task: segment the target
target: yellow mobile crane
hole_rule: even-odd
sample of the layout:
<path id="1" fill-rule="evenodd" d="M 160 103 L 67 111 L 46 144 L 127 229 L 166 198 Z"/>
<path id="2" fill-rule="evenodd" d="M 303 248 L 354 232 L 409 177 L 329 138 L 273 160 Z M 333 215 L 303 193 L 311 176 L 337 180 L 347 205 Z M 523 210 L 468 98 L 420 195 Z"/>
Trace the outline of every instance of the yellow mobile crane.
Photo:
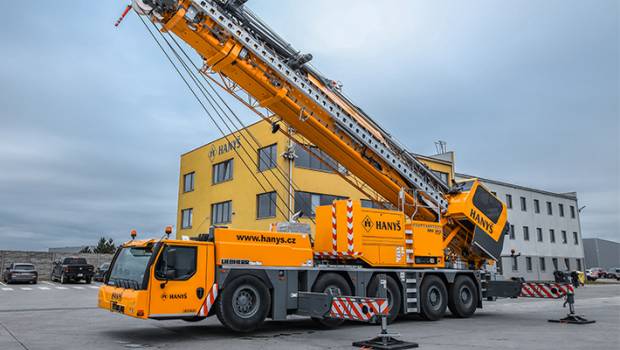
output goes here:
<path id="1" fill-rule="evenodd" d="M 483 297 L 519 295 L 520 288 L 518 284 L 491 285 L 481 277 L 480 268 L 499 259 L 507 224 L 506 206 L 476 179 L 451 186 L 443 182 L 361 109 L 344 96 L 339 85 L 323 76 L 308 64 L 312 56 L 295 50 L 248 9 L 243 0 L 134 0 L 131 6 L 144 22 L 154 27 L 153 36 L 161 35 L 170 46 L 183 50 L 176 40 L 180 39 L 197 53 L 203 61 L 202 74 L 219 76 L 225 83 L 221 85 L 228 93 L 243 90 L 262 107 L 271 110 L 279 119 L 326 153 L 398 210 L 364 208 L 356 201 L 342 200 L 316 208 L 316 228 L 313 242 L 308 231 L 294 232 L 295 225 L 273 225 L 272 231 L 253 231 L 214 227 L 194 240 L 133 240 L 123 245 L 116 255 L 99 293 L 99 307 L 141 318 L 199 320 L 215 313 L 223 324 L 236 331 L 252 331 L 267 317 L 277 320 L 285 319 L 290 314 L 308 314 L 325 326 L 338 326 L 347 310 L 316 299 L 317 295 L 367 297 L 377 296 L 379 273 L 387 275 L 389 321 L 403 314 L 419 313 L 429 320 L 441 319 L 447 307 L 457 317 L 470 317 L 482 303 Z M 347 318 L 366 319 L 378 315 L 379 310 L 361 306 L 360 313 Z"/>

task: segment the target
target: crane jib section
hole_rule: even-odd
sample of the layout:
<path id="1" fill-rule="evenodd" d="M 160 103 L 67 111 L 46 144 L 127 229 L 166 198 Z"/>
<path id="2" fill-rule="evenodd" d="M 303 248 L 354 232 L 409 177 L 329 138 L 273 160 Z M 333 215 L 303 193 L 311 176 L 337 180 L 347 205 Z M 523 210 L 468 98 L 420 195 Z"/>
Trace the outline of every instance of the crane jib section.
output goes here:
<path id="1" fill-rule="evenodd" d="M 363 150 L 362 159 L 366 160 L 379 158 L 382 162 L 375 168 L 388 168 L 392 174 L 397 174 L 401 181 L 392 187 L 407 187 L 415 190 L 421 199 L 437 214 L 447 208 L 447 202 L 443 194 L 448 188 L 428 169 L 403 149 L 395 149 L 393 144 L 386 142 L 377 130 L 373 130 L 370 123 L 365 123 L 363 119 L 351 112 L 352 108 L 328 90 L 326 86 L 317 83 L 317 79 L 310 79 L 304 70 L 291 68 L 289 61 L 278 55 L 259 38 L 256 34 L 245 29 L 242 21 L 225 12 L 218 2 L 204 0 L 200 1 L 186 1 L 187 9 L 183 9 L 183 18 L 178 18 L 178 14 L 167 21 L 178 21 L 183 20 L 190 25 L 205 16 L 215 23 L 220 31 L 226 31 L 225 37 L 232 37 L 243 48 L 237 51 L 237 59 L 243 60 L 250 53 L 278 75 L 271 79 L 275 85 L 279 85 L 278 80 L 285 80 L 289 88 L 304 95 L 304 105 L 313 104 L 313 108 L 320 108 L 324 115 L 329 116 L 336 129 L 353 140 L 358 150 Z M 387 195 L 379 188 L 378 193 L 395 204 L 395 196 Z M 302 105 L 301 119 L 314 117 L 309 113 L 304 114 Z M 321 143 L 305 135 L 313 144 Z M 326 127 L 325 131 L 334 132 L 336 131 Z M 338 155 L 330 154 L 334 158 L 339 159 Z M 264 102 L 274 102 L 272 98 Z M 394 179 L 395 175 L 387 178 Z"/>

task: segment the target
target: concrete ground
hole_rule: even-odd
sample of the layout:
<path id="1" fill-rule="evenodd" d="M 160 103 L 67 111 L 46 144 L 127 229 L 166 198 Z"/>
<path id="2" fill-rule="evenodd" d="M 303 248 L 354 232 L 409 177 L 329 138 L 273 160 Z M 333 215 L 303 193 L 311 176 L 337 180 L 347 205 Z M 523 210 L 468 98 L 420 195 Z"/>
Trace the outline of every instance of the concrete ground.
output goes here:
<path id="1" fill-rule="evenodd" d="M 291 349 L 353 349 L 350 342 L 375 336 L 379 327 L 350 322 L 336 330 L 317 330 L 309 319 L 298 318 L 284 322 L 267 322 L 260 331 L 247 335 L 234 334 L 223 328 L 214 317 L 199 323 L 188 323 L 181 321 L 148 321 L 133 319 L 95 308 L 97 293 L 96 287 L 82 284 L 66 285 L 44 282 L 37 285 L 0 285 L 0 350 L 43 349 L 184 349 Z M 419 342 L 421 349 L 469 348 L 474 349 L 618 349 L 620 341 L 620 285 L 593 285 L 578 289 L 576 307 L 578 312 L 598 322 L 590 325 L 549 324 L 546 319 L 563 317 L 566 313 L 561 300 L 518 299 L 489 302 L 469 320 L 454 319 L 449 316 L 438 322 L 426 322 L 414 317 L 409 317 L 390 326 L 390 330 L 401 333 L 401 339 Z"/>

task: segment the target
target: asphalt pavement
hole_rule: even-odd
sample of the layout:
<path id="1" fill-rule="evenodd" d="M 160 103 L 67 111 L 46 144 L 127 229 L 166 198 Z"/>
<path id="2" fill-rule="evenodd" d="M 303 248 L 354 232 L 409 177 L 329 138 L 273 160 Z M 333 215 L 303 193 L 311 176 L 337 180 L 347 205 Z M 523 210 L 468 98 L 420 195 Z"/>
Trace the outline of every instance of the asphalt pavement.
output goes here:
<path id="1" fill-rule="evenodd" d="M 255 333 L 239 335 L 227 330 L 213 317 L 201 322 L 137 320 L 96 308 L 97 285 L 75 284 L 62 285 L 49 282 L 41 282 L 36 285 L 0 285 L 0 350 L 69 349 L 223 349 L 352 349 L 351 342 L 373 337 L 379 332 L 379 327 L 351 322 L 336 330 L 318 330 L 309 319 L 297 317 L 285 322 L 267 321 L 263 327 Z M 620 342 L 620 284 L 587 286 L 576 290 L 576 311 L 598 322 L 590 325 L 552 324 L 546 320 L 565 316 L 567 310 L 562 308 L 562 300 L 521 299 L 486 302 L 484 308 L 477 311 L 473 318 L 465 320 L 452 318 L 448 313 L 443 320 L 436 322 L 424 321 L 416 317 L 407 317 L 390 326 L 390 331 L 400 333 L 400 339 L 419 342 L 421 349 L 553 349 L 618 349 Z"/>

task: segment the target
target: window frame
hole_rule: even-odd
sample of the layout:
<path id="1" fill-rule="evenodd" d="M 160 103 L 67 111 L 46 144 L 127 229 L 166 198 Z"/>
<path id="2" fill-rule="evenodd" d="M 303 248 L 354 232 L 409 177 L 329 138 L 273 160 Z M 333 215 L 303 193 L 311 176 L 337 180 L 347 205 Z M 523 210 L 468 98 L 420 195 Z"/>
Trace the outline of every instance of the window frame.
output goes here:
<path id="1" fill-rule="evenodd" d="M 526 197 L 520 196 L 520 201 L 521 211 L 526 212 L 527 212 L 527 204 Z"/>
<path id="2" fill-rule="evenodd" d="M 546 202 L 547 208 L 547 215 L 552 216 L 553 214 L 552 202 L 548 201 Z"/>
<path id="3" fill-rule="evenodd" d="M 513 209 L 512 196 L 511 194 L 506 194 L 506 205 L 507 209 Z"/>
<path id="4" fill-rule="evenodd" d="M 562 203 L 558 203 L 559 216 L 562 217 L 566 216 L 565 215 L 564 210 L 564 204 Z"/>
<path id="5" fill-rule="evenodd" d="M 573 241 L 574 245 L 579 245 L 579 237 L 578 232 L 574 231 L 573 232 Z"/>
<path id="6" fill-rule="evenodd" d="M 181 229 L 191 229 L 193 225 L 193 208 L 186 208 L 181 210 Z M 189 214 L 189 224 L 187 227 L 185 224 L 185 213 L 188 212 Z"/>
<path id="7" fill-rule="evenodd" d="M 569 271 L 571 270 L 570 265 L 570 258 L 564 258 L 564 263 L 566 267 L 566 270 Z"/>
<path id="8" fill-rule="evenodd" d="M 234 158 L 230 158 L 219 162 L 212 165 L 211 172 L 211 179 L 212 177 L 211 185 L 215 185 L 231 181 L 234 179 Z M 216 171 L 216 167 L 220 166 L 230 162 L 230 177 L 224 179 L 220 181 L 216 181 L 216 179 L 218 172 Z"/>
<path id="9" fill-rule="evenodd" d="M 303 152 L 303 154 L 296 154 L 298 158 L 295 158 L 294 163 L 295 168 L 323 172 L 327 173 L 334 174 L 339 170 L 340 164 L 337 162 L 321 149 L 315 146 L 311 145 L 302 145 L 298 143 L 295 143 L 295 146 L 299 146 L 300 153 Z M 318 167 L 313 167 L 312 158 L 318 162 Z M 307 156 L 308 164 L 300 164 L 303 158 L 304 162 Z M 329 168 L 327 165 L 323 164 L 323 162 L 329 163 L 334 169 Z"/>
<path id="10" fill-rule="evenodd" d="M 514 240 L 516 239 L 515 229 L 513 224 L 510 224 L 510 229 L 509 227 L 510 232 L 509 235 L 509 239 Z"/>
<path id="11" fill-rule="evenodd" d="M 570 214 L 572 219 L 576 218 L 576 211 L 575 206 L 571 205 L 569 206 L 570 208 Z"/>
<path id="12" fill-rule="evenodd" d="M 232 221 L 232 200 L 228 200 L 226 201 L 212 203 L 211 206 L 210 221 L 211 225 L 215 225 L 230 224 Z M 229 221 L 217 222 L 214 221 L 214 216 L 215 218 L 214 211 L 215 207 L 219 205 L 227 204 L 228 202 L 229 206 Z"/>
<path id="13" fill-rule="evenodd" d="M 187 193 L 192 192 L 195 190 L 195 171 L 193 171 L 183 175 L 183 193 Z M 189 190 L 186 188 L 188 176 L 189 178 L 191 175 L 191 187 Z"/>
<path id="14" fill-rule="evenodd" d="M 555 230 L 553 229 L 549 229 L 550 237 L 550 243 L 556 243 L 556 241 Z"/>
<path id="15" fill-rule="evenodd" d="M 276 191 L 269 191 L 271 192 L 266 192 L 257 194 L 256 197 L 256 219 L 259 220 L 265 219 L 274 218 L 277 216 L 277 200 L 278 200 Z M 273 207 L 273 215 L 269 216 L 260 216 L 260 197 L 267 195 L 272 195 L 274 196 L 273 200 L 270 198 L 268 198 L 269 204 L 274 206 Z M 271 211 L 271 207 L 270 206 L 269 211 Z"/>
<path id="16" fill-rule="evenodd" d="M 539 257 L 539 266 L 541 271 L 544 272 L 546 271 L 546 258 L 544 257 Z"/>
<path id="17" fill-rule="evenodd" d="M 567 231 L 565 230 L 561 230 L 562 240 L 562 244 L 568 244 Z"/>
<path id="18" fill-rule="evenodd" d="M 277 148 L 278 142 L 262 147 L 257 150 L 257 171 L 260 172 L 268 171 L 277 167 L 278 157 L 278 153 Z M 264 163 L 260 160 L 262 159 L 261 154 L 261 152 L 265 150 L 273 148 L 274 148 L 274 156 L 275 157 L 271 158 L 271 154 L 269 155 L 270 159 L 271 162 L 266 165 L 267 167 L 263 169 L 262 170 L 261 165 Z"/>
<path id="19" fill-rule="evenodd" d="M 538 227 L 536 228 L 537 236 L 537 241 L 540 242 L 544 242 L 544 239 L 543 232 L 542 228 Z"/>
<path id="20" fill-rule="evenodd" d="M 528 256 L 526 258 L 526 271 L 530 272 L 533 271 L 533 267 L 532 258 Z"/>
<path id="21" fill-rule="evenodd" d="M 522 231 L 523 229 L 524 241 L 529 241 L 530 239 L 529 227 L 527 226 L 523 226 Z"/>
<path id="22" fill-rule="evenodd" d="M 161 281 L 186 281 L 190 279 L 195 276 L 198 270 L 198 264 L 197 266 L 198 258 L 198 247 L 194 246 L 190 246 L 179 244 L 167 244 L 159 250 L 161 251 L 157 258 L 157 260 L 154 265 L 154 272 L 153 274 L 156 280 Z M 158 270 L 158 266 L 160 261 L 163 257 L 168 248 L 169 247 L 173 247 L 177 248 L 179 247 L 192 249 L 194 252 L 194 266 L 192 274 L 185 278 L 178 278 L 172 279 L 160 278 L 157 272 Z"/>
<path id="23" fill-rule="evenodd" d="M 537 199 L 532 200 L 534 201 L 534 213 L 539 214 L 540 212 L 540 201 Z"/>

